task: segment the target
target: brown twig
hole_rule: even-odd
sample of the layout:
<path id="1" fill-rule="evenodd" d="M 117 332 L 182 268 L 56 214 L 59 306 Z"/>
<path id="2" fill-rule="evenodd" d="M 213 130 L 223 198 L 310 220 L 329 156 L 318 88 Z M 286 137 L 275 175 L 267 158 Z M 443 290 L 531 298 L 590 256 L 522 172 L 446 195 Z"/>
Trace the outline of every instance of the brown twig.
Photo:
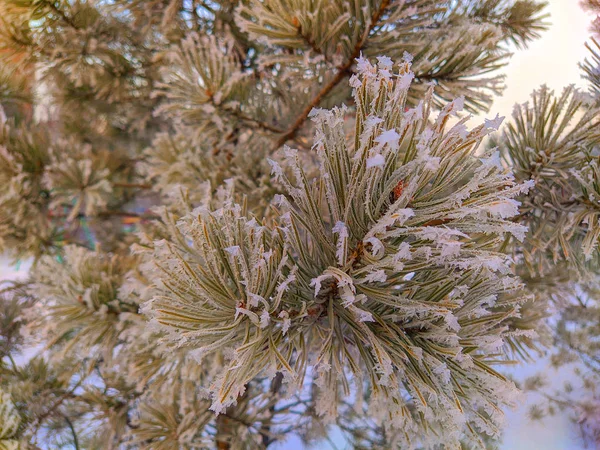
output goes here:
<path id="1" fill-rule="evenodd" d="M 227 111 L 240 120 L 252 123 L 263 129 L 272 133 L 279 134 L 285 131 L 284 130 L 268 124 L 257 119 L 247 116 L 238 110 L 230 110 L 232 111 L 225 110 Z"/>
<path id="2" fill-rule="evenodd" d="M 153 185 L 147 184 L 128 183 L 122 182 L 116 182 L 112 184 L 114 185 L 112 186 L 120 188 L 142 189 L 151 189 Z"/>
<path id="3" fill-rule="evenodd" d="M 271 382 L 270 390 L 272 397 L 272 403 L 269 409 L 269 417 L 265 421 L 260 431 L 262 438 L 262 443 L 266 449 L 273 441 L 271 437 L 271 427 L 273 418 L 276 412 L 276 402 L 277 396 L 282 386 L 283 382 L 283 374 L 278 371 L 276 375 Z"/>
<path id="4" fill-rule="evenodd" d="M 72 18 L 68 17 L 56 4 L 54 1 L 50 0 L 45 2 L 61 19 L 71 27 L 74 29 L 78 30 L 79 28 L 75 23 Z"/>
<path id="5" fill-rule="evenodd" d="M 297 133 L 309 115 L 313 108 L 317 107 L 320 103 L 341 81 L 349 72 L 356 58 L 360 56 L 360 53 L 367 40 L 370 33 L 378 23 L 385 10 L 390 5 L 390 0 L 383 0 L 377 11 L 372 15 L 370 25 L 365 31 L 362 38 L 357 43 L 352 53 L 344 64 L 338 67 L 335 75 L 317 94 L 296 119 L 290 128 L 277 140 L 273 151 L 275 151 L 289 140 L 295 137 Z"/>
<path id="6" fill-rule="evenodd" d="M 132 212 L 120 211 L 105 211 L 97 214 L 97 216 L 102 217 L 109 217 L 113 216 L 118 217 L 127 217 L 145 219 L 158 219 L 159 216 L 152 214 L 144 213 L 140 214 Z"/>

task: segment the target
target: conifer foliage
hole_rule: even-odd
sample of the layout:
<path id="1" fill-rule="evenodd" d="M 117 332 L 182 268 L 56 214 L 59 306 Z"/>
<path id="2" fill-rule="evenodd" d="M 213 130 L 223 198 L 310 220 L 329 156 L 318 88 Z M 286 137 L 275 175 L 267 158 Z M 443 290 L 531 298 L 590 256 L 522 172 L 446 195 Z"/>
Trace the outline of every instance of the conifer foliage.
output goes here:
<path id="1" fill-rule="evenodd" d="M 502 128 L 502 117 L 470 121 L 469 113 L 485 113 L 504 85 L 499 70 L 508 60 L 510 46 L 525 47 L 546 28 L 543 2 L 531 0 L 172 0 L 126 1 L 0 0 L 0 251 L 17 260 L 33 260 L 28 279 L 2 283 L 0 303 L 0 448 L 265 449 L 293 436 L 308 444 L 324 445 L 336 430 L 353 448 L 488 448 L 502 433 L 503 408 L 514 404 L 518 389 L 497 367 L 510 360 L 531 357 L 551 338 L 573 336 L 566 323 L 577 314 L 560 316 L 563 333 L 546 334 L 544 310 L 560 310 L 584 290 L 592 298 L 599 239 L 597 52 L 581 66 L 593 86 L 591 95 L 569 88 L 556 98 L 545 87 L 533 94 L 532 102 L 516 108 L 513 120 Z M 588 355 L 596 348 L 580 340 L 579 354 Z"/>

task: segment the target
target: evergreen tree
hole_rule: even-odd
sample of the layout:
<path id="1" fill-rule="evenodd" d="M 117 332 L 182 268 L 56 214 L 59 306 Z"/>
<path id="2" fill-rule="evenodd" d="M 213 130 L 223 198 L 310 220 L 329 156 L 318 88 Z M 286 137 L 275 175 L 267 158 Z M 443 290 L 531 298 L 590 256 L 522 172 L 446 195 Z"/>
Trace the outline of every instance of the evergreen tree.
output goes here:
<path id="1" fill-rule="evenodd" d="M 597 53 L 583 67 L 593 86 L 591 96 L 568 87 L 559 97 L 543 88 L 533 94 L 531 103 L 518 106 L 508 126 L 497 116 L 472 126 L 468 113 L 485 113 L 504 85 L 498 70 L 509 60 L 511 47 L 525 47 L 545 29 L 544 3 L 531 0 L 158 0 L 136 1 L 0 0 L 0 252 L 34 260 L 29 280 L 3 284 L 0 316 L 0 448 L 266 448 L 295 434 L 308 444 L 324 443 L 337 428 L 355 448 L 486 448 L 502 431 L 503 407 L 513 404 L 518 389 L 497 367 L 512 360 L 533 357 L 547 341 L 572 334 L 568 321 L 590 320 L 588 335 L 598 326 L 589 314 L 568 314 L 573 298 L 593 298 L 600 236 Z M 563 310 L 558 328 L 545 320 L 550 310 Z M 595 352 L 594 341 L 582 339 L 581 355 Z M 16 356 L 33 348 L 37 356 L 20 363 Z"/>

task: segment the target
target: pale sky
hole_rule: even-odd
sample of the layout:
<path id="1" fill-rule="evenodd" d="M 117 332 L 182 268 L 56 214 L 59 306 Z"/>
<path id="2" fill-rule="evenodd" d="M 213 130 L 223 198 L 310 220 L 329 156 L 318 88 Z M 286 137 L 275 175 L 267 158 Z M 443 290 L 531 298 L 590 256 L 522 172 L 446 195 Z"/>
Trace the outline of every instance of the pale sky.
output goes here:
<path id="1" fill-rule="evenodd" d="M 586 89 L 585 80 L 582 79 L 578 65 L 588 54 L 584 44 L 590 37 L 589 28 L 592 18 L 579 7 L 579 0 L 549 0 L 550 29 L 546 32 L 526 50 L 517 50 L 505 70 L 507 87 L 502 97 L 496 99 L 491 108 L 491 112 L 510 117 L 514 103 L 521 103 L 527 101 L 531 92 L 542 84 L 546 84 L 558 93 L 566 86 L 573 84 Z M 585 448 L 577 439 L 573 428 L 566 415 L 559 415 L 539 423 L 533 423 L 527 419 L 527 408 L 536 398 L 524 398 L 524 404 L 518 409 L 508 414 L 502 450 L 577 450 Z M 518 368 L 512 372 L 518 378 L 531 375 L 542 370 L 551 382 L 550 386 L 559 388 L 570 375 L 568 370 L 557 371 L 547 367 L 543 360 L 536 364 Z"/>
<path id="2" fill-rule="evenodd" d="M 505 82 L 507 87 L 502 96 L 496 98 L 489 113 L 504 115 L 509 119 L 514 103 L 521 103 L 527 101 L 532 91 L 543 84 L 547 84 L 551 88 L 558 92 L 570 84 L 574 84 L 580 87 L 585 87 L 585 82 L 582 78 L 578 65 L 589 53 L 583 44 L 590 38 L 589 27 L 593 16 L 586 14 L 579 6 L 579 0 L 549 0 L 549 6 L 546 10 L 552 15 L 548 20 L 551 24 L 549 30 L 544 33 L 541 38 L 531 43 L 527 50 L 515 50 L 509 64 L 504 70 L 507 76 Z"/>

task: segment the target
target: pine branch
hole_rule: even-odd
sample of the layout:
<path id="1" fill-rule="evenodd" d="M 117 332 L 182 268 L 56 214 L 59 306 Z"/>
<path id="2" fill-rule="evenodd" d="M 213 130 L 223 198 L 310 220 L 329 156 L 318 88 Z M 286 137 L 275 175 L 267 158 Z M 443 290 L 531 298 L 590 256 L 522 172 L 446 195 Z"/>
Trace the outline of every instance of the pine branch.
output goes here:
<path id="1" fill-rule="evenodd" d="M 75 392 L 81 385 L 86 378 L 82 377 L 72 388 L 61 395 L 58 400 L 54 402 L 52 406 L 49 408 L 42 414 L 38 416 L 32 427 L 36 432 L 41 426 L 44 421 L 50 416 L 68 399 L 73 397 Z"/>
<path id="2" fill-rule="evenodd" d="M 97 215 L 101 217 L 120 217 L 139 218 L 145 220 L 150 220 L 159 219 L 159 216 L 153 214 L 145 213 L 138 213 L 123 211 L 105 211 L 103 212 L 99 212 Z M 84 218 L 88 216 L 83 215 Z"/>
<path id="3" fill-rule="evenodd" d="M 75 447 L 75 450 L 80 450 L 79 443 L 76 431 L 72 422 L 67 415 L 62 415 L 65 420 L 72 434 L 74 447 Z"/>
<path id="4" fill-rule="evenodd" d="M 54 1 L 45 1 L 44 3 L 50 7 L 52 11 L 58 15 L 61 19 L 71 27 L 76 30 L 79 29 L 79 28 L 75 22 L 69 17 L 58 7 Z"/>
<path id="5" fill-rule="evenodd" d="M 248 122 L 259 127 L 260 128 L 271 133 L 278 134 L 285 132 L 281 129 L 259 120 L 246 115 L 239 110 L 230 110 L 226 109 L 225 111 L 230 113 L 235 117 L 245 122 Z M 213 106 L 217 107 L 219 106 L 213 103 Z"/>
<path id="6" fill-rule="evenodd" d="M 280 372 L 278 372 L 271 382 L 270 391 L 272 396 L 271 401 L 272 402 L 268 410 L 269 414 L 268 418 L 263 422 L 263 426 L 261 429 L 262 439 L 262 443 L 266 449 L 274 440 L 270 438 L 271 432 L 271 423 L 276 411 L 276 403 L 279 391 L 280 391 L 283 383 L 283 374 Z"/>
<path id="7" fill-rule="evenodd" d="M 152 185 L 148 184 L 124 183 L 126 182 L 116 182 L 111 184 L 115 187 L 122 188 L 141 189 L 143 190 L 152 189 Z"/>
<path id="8" fill-rule="evenodd" d="M 320 103 L 346 76 L 349 72 L 356 58 L 358 58 L 368 38 L 371 31 L 376 27 L 385 11 L 390 4 L 390 0 L 383 0 L 380 6 L 372 16 L 370 25 L 366 29 L 362 37 L 357 43 L 353 51 L 346 62 L 342 65 L 338 67 L 335 75 L 317 94 L 304 109 L 291 126 L 277 141 L 272 151 L 276 150 L 286 143 L 288 140 L 293 139 L 308 117 L 313 108 L 317 107 Z"/>

